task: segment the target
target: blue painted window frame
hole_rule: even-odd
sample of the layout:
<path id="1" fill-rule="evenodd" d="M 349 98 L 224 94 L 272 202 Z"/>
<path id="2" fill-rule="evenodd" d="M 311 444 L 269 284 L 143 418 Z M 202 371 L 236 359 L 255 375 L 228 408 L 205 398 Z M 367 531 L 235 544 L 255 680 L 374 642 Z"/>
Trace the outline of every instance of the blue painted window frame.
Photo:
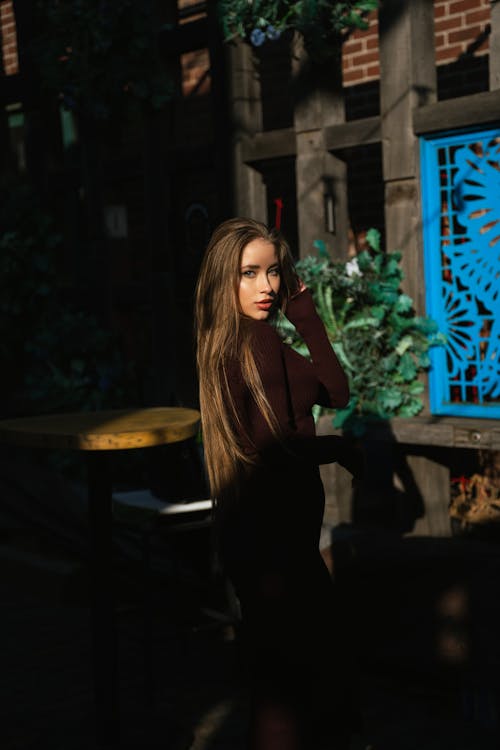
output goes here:
<path id="1" fill-rule="evenodd" d="M 500 137 L 500 126 L 483 130 L 472 128 L 422 135 L 420 139 L 421 184 L 424 257 L 425 291 L 427 314 L 436 321 L 440 331 L 446 330 L 446 321 L 444 305 L 442 299 L 441 220 L 442 215 L 440 169 L 438 150 L 444 146 L 451 146 Z M 456 403 L 450 400 L 449 394 L 451 390 L 448 378 L 446 347 L 437 346 L 430 349 L 429 393 L 431 413 L 438 415 L 500 419 L 500 400 L 490 403 L 473 403 L 462 401 Z M 448 197 L 451 205 L 452 186 L 448 186 Z M 500 315 L 500 311 L 493 311 L 493 315 Z"/>

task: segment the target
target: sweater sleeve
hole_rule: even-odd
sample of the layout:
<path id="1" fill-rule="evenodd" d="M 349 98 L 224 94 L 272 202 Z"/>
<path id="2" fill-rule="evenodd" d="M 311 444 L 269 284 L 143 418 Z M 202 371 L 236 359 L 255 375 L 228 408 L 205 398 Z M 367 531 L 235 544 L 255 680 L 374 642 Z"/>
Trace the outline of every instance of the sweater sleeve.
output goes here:
<path id="1" fill-rule="evenodd" d="M 309 350 L 314 368 L 321 387 L 318 403 L 323 406 L 335 408 L 346 406 L 349 400 L 349 389 L 347 377 L 335 353 L 329 340 L 323 323 L 317 312 L 310 291 L 306 289 L 289 302 L 286 312 L 286 316 L 295 327 L 304 340 Z"/>
<path id="2" fill-rule="evenodd" d="M 285 370 L 281 348 L 282 344 L 275 330 L 265 322 L 257 323 L 256 335 L 258 339 L 257 358 L 266 388 L 266 393 L 272 404 L 273 411 L 278 423 L 281 441 L 278 441 L 260 411 L 242 374 L 239 360 L 229 360 L 226 365 L 226 379 L 225 388 L 228 401 L 231 405 L 232 421 L 241 446 L 247 455 L 252 456 L 259 455 L 264 461 L 279 465 L 283 463 L 289 468 L 290 463 L 303 462 L 307 464 L 320 465 L 337 461 L 352 471 L 345 458 L 345 442 L 342 437 L 329 435 L 319 436 L 305 436 L 297 434 L 285 385 L 287 376 Z"/>
<path id="3" fill-rule="evenodd" d="M 282 441 L 277 440 L 257 407 L 249 389 L 243 379 L 239 363 L 233 360 L 228 363 L 226 371 L 227 377 L 227 396 L 234 409 L 232 416 L 233 424 L 243 451 L 249 456 L 259 456 L 262 461 L 271 463 L 276 466 L 282 465 L 288 470 L 291 462 L 296 466 L 300 463 L 319 465 L 338 462 L 355 475 L 359 475 L 359 459 L 346 449 L 346 442 L 341 436 L 327 435 L 306 437 L 295 435 L 287 415 L 285 403 L 280 404 L 273 400 L 274 413 L 278 418 Z M 285 389 L 281 387 L 280 392 L 284 393 Z"/>

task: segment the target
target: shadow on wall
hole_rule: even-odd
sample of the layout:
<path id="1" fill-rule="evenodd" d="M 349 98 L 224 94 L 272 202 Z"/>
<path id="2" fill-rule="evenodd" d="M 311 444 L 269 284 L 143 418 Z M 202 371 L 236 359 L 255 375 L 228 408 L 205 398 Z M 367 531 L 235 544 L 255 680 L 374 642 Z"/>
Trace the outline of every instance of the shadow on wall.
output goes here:
<path id="1" fill-rule="evenodd" d="M 377 440 L 366 439 L 363 443 L 365 458 L 365 479 L 359 486 L 355 486 L 352 493 L 352 522 L 355 526 L 366 527 L 373 527 L 403 534 L 412 532 L 418 519 L 423 518 L 425 514 L 424 500 L 405 453 L 398 445 L 389 422 L 381 422 L 377 427 Z"/>

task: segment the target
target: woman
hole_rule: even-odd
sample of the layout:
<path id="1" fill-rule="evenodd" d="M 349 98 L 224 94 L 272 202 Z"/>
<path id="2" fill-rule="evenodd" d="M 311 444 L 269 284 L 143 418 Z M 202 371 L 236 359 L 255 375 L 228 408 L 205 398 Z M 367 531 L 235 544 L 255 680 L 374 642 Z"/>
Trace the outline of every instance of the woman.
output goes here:
<path id="1" fill-rule="evenodd" d="M 343 441 L 333 436 L 316 437 L 311 409 L 314 403 L 329 407 L 345 407 L 349 398 L 348 381 L 336 357 L 308 290 L 297 277 L 288 247 L 278 232 L 252 220 L 236 218 L 220 224 L 211 238 L 201 267 L 196 294 L 197 350 L 201 411 L 207 469 L 212 495 L 216 498 L 221 558 L 241 602 L 244 644 L 253 687 L 253 717 L 250 747 L 262 750 L 291 750 L 341 747 L 339 715 L 345 715 L 342 655 L 346 647 L 340 640 L 333 585 L 318 550 L 325 497 L 318 464 L 339 460 Z M 284 344 L 271 323 L 280 309 L 294 324 L 308 346 L 312 362 Z"/>

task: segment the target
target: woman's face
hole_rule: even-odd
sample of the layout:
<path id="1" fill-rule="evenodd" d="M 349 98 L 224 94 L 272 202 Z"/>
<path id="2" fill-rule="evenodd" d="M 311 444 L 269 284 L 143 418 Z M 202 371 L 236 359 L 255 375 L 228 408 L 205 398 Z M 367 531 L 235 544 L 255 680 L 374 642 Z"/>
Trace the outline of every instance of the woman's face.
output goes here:
<path id="1" fill-rule="evenodd" d="M 257 320 L 266 320 L 277 299 L 281 281 L 279 263 L 275 246 L 269 241 L 259 238 L 248 243 L 243 250 L 240 262 L 239 303 L 241 312 L 248 317 Z"/>

